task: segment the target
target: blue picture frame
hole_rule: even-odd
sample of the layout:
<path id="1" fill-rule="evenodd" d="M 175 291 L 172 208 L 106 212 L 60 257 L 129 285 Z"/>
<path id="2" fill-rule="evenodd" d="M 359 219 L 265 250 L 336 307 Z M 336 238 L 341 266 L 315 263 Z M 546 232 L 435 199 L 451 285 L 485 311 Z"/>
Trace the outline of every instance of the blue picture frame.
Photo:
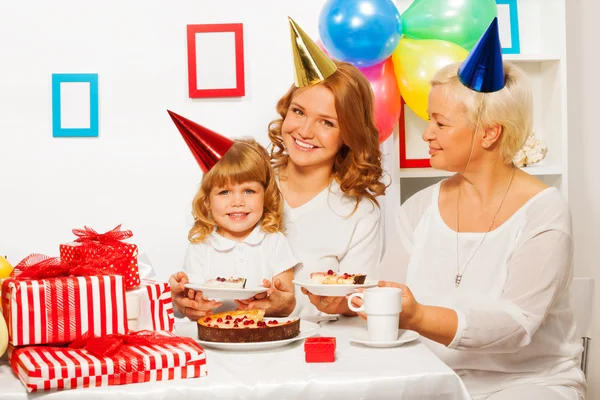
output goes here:
<path id="1" fill-rule="evenodd" d="M 98 137 L 99 133 L 98 124 L 99 117 L 98 98 L 98 74 L 70 73 L 56 73 L 52 75 L 52 123 L 53 137 Z M 61 82 L 85 82 L 89 83 L 89 90 L 90 98 L 89 102 L 90 108 L 90 121 L 89 128 L 61 128 Z"/>
<path id="2" fill-rule="evenodd" d="M 496 0 L 496 4 L 499 5 L 501 4 L 509 6 L 510 25 L 511 31 L 511 47 L 502 47 L 502 54 L 520 54 L 519 24 L 518 17 L 518 11 L 517 0 Z"/>

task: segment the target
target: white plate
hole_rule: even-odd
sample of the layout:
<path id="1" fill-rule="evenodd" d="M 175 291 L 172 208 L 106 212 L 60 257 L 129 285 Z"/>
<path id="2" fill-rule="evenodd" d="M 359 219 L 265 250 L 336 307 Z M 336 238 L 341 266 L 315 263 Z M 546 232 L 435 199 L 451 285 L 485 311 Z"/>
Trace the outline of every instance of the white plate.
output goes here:
<path id="1" fill-rule="evenodd" d="M 260 293 L 265 293 L 268 289 L 264 287 L 244 288 L 220 288 L 204 287 L 203 284 L 193 283 L 187 283 L 184 287 L 198 291 L 202 291 L 204 297 L 208 299 L 227 300 L 234 300 L 238 299 L 243 300 L 250 298 Z"/>
<path id="2" fill-rule="evenodd" d="M 404 330 L 400 329 L 398 339 L 394 341 L 375 342 L 368 339 L 368 333 L 364 331 L 356 335 L 356 337 L 351 338 L 351 342 L 357 343 L 365 346 L 377 348 L 387 348 L 400 346 L 404 344 L 415 340 L 419 338 L 419 333 L 411 330 Z"/>
<path id="3" fill-rule="evenodd" d="M 231 351 L 252 351 L 267 350 L 282 347 L 286 345 L 315 335 L 320 327 L 316 324 L 308 321 L 300 320 L 300 334 L 294 338 L 276 341 L 245 343 L 235 343 L 211 342 L 199 340 L 197 336 L 197 322 L 192 322 L 178 327 L 176 332 L 178 335 L 190 337 L 202 346 L 208 348 Z M 289 320 L 289 318 L 266 318 L 270 320 L 273 319 L 283 322 Z"/>
<path id="4" fill-rule="evenodd" d="M 366 281 L 362 284 L 319 284 L 308 282 L 294 280 L 293 283 L 297 285 L 306 289 L 313 294 L 323 296 L 345 296 L 354 292 L 355 289 L 366 288 L 377 286 L 377 281 Z"/>

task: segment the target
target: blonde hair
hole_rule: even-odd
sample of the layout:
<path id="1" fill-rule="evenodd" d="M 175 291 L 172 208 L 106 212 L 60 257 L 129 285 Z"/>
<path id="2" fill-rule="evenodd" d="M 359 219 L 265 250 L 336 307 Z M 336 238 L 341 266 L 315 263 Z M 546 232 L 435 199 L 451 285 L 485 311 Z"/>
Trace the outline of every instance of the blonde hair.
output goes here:
<path id="1" fill-rule="evenodd" d="M 339 70 L 319 84 L 327 88 L 334 94 L 336 110 L 343 144 L 336 156 L 332 172 L 333 176 L 337 179 L 344 194 L 356 198 L 355 210 L 362 198 L 366 198 L 378 206 L 377 196 L 385 194 L 386 186 L 382 181 L 383 171 L 381 164 L 382 157 L 379 145 L 379 135 L 374 120 L 374 98 L 369 82 L 359 70 L 350 64 L 342 62 L 335 62 Z M 292 86 L 288 91 L 277 103 L 276 109 L 281 118 L 273 121 L 269 124 L 269 137 L 271 141 L 271 156 L 274 167 L 278 169 L 287 166 L 289 157 L 284 148 L 281 130 L 282 125 L 294 96 L 304 89 Z"/>
<path id="2" fill-rule="evenodd" d="M 507 61 L 503 62 L 505 77 L 505 87 L 498 91 L 489 93 L 480 93 L 468 88 L 461 83 L 457 75 L 461 63 L 455 63 L 444 67 L 435 74 L 431 82 L 432 87 L 443 85 L 446 95 L 452 96 L 456 101 L 464 105 L 467 116 L 473 127 L 477 124 L 478 116 L 480 127 L 486 127 L 499 124 L 502 129 L 499 144 L 500 154 L 505 163 L 510 164 L 516 154 L 524 144 L 532 130 L 533 120 L 533 106 L 531 85 L 525 73 L 515 65 Z"/>
<path id="3" fill-rule="evenodd" d="M 282 219 L 283 204 L 281 194 L 276 183 L 273 169 L 270 164 L 268 151 L 253 139 L 249 138 L 235 139 L 233 146 L 209 172 L 204 174 L 198 191 L 193 200 L 192 207 L 192 212 L 195 222 L 188 234 L 189 241 L 195 243 L 204 241 L 213 231 L 217 225 L 211 214 L 209 206 L 209 198 L 211 190 L 215 187 L 222 187 L 229 184 L 240 184 L 245 182 L 254 181 L 260 182 L 265 189 L 263 214 L 261 223 L 262 230 L 268 233 L 274 233 L 282 230 L 283 226 Z"/>

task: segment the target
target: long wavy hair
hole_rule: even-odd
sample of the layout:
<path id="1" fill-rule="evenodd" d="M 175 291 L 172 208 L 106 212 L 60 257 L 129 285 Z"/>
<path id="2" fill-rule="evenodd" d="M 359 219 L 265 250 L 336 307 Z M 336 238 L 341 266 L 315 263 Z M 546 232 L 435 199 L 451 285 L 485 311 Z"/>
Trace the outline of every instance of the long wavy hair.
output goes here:
<path id="1" fill-rule="evenodd" d="M 235 139 L 233 146 L 213 168 L 203 176 L 199 189 L 193 200 L 192 207 L 192 212 L 195 222 L 188 234 L 189 241 L 195 243 L 204 241 L 214 230 L 217 225 L 210 210 L 210 193 L 213 188 L 233 184 L 241 184 L 245 182 L 254 181 L 260 182 L 265 189 L 263 213 L 261 223 L 262 230 L 268 233 L 274 233 L 283 230 L 282 216 L 283 206 L 282 197 L 276 182 L 274 172 L 269 160 L 269 155 L 265 148 L 251 138 Z"/>
<path id="2" fill-rule="evenodd" d="M 343 144 L 336 156 L 332 172 L 333 177 L 338 181 L 344 194 L 356 198 L 356 208 L 362 199 L 366 198 L 379 207 L 376 197 L 385 194 L 386 186 L 382 181 L 383 176 L 382 161 L 378 131 L 375 125 L 374 114 L 374 96 L 369 82 L 359 70 L 350 64 L 336 61 L 338 70 L 319 84 L 327 88 L 334 94 L 336 110 Z M 276 108 L 280 118 L 270 122 L 269 127 L 269 137 L 271 141 L 270 153 L 273 165 L 275 169 L 285 168 L 290 160 L 283 143 L 281 128 L 293 98 L 305 88 L 298 88 L 293 85 L 278 102 Z"/>

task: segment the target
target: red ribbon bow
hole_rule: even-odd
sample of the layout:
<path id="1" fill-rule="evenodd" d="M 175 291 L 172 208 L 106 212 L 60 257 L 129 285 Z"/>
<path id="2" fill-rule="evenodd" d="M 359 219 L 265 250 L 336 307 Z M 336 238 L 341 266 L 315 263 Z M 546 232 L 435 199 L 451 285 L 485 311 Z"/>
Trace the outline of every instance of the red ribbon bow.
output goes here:
<path id="1" fill-rule="evenodd" d="M 62 262 L 58 257 L 50 257 L 40 254 L 31 254 L 17 264 L 9 276 L 12 278 L 23 280 L 28 279 L 34 280 L 41 279 L 54 278 L 73 275 L 75 276 L 98 275 L 120 275 L 113 265 L 128 257 L 125 255 L 120 255 L 116 257 L 111 257 L 110 253 L 103 257 L 99 257 L 95 259 L 78 262 L 68 263 Z"/>
<path id="2" fill-rule="evenodd" d="M 69 344 L 68 348 L 80 349 L 84 349 L 90 353 L 98 357 L 111 357 L 117 354 L 121 350 L 123 346 L 140 346 L 163 345 L 168 344 L 175 345 L 183 343 L 189 344 L 189 338 L 185 338 L 174 336 L 161 334 L 155 331 L 145 330 L 135 332 L 131 332 L 127 334 L 112 334 L 100 337 L 92 336 L 87 332 L 80 338 Z"/>
<path id="3" fill-rule="evenodd" d="M 91 228 L 84 226 L 84 229 L 73 229 L 72 231 L 78 238 L 74 240 L 77 242 L 86 242 L 93 241 L 98 242 L 104 244 L 111 244 L 120 243 L 122 240 L 127 239 L 133 236 L 133 232 L 129 230 L 121 231 L 121 223 L 118 226 L 111 230 L 107 232 L 103 233 L 99 233 Z"/>

